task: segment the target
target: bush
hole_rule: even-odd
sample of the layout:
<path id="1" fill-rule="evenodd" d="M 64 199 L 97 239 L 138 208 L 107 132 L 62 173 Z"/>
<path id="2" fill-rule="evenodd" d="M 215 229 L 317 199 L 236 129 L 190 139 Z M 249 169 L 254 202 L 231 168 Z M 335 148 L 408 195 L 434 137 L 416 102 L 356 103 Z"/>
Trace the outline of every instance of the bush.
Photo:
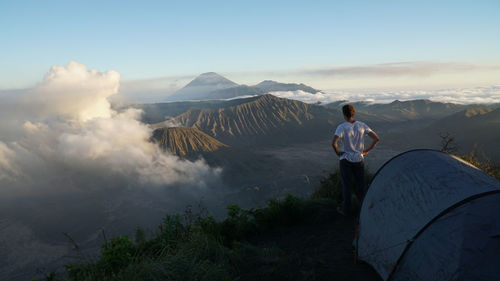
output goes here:
<path id="1" fill-rule="evenodd" d="M 491 176 L 495 178 L 500 180 L 500 167 L 495 165 L 485 154 L 484 152 L 481 152 L 476 149 L 473 149 L 469 154 L 460 156 L 459 157 L 464 160 L 475 166 Z"/>
<path id="2" fill-rule="evenodd" d="M 246 210 L 242 209 L 236 204 L 232 204 L 227 206 L 228 215 L 226 219 L 221 223 L 221 234 L 224 238 L 226 243 L 230 243 L 234 240 L 241 239 L 247 236 L 256 232 L 256 227 L 251 211 Z"/>
<path id="3" fill-rule="evenodd" d="M 245 210 L 236 205 L 228 205 L 227 210 L 227 218 L 219 223 L 213 217 L 197 214 L 183 222 L 181 215 L 167 215 L 159 227 L 159 231 L 150 238 L 146 238 L 143 229 L 136 229 L 135 244 L 126 236 L 119 236 L 103 243 L 101 250 L 101 256 L 97 261 L 80 264 L 71 264 L 67 266 L 68 280 L 218 280 L 288 280 L 293 278 L 290 257 L 276 247 L 258 247 L 246 242 L 247 238 L 275 227 L 289 226 L 299 222 L 328 218 L 334 211 L 334 204 L 328 200 L 307 200 L 288 195 L 284 199 L 270 199 L 266 208 Z"/>
<path id="4" fill-rule="evenodd" d="M 316 199 L 330 199 L 334 201 L 337 205 L 341 204 L 343 200 L 342 195 L 342 184 L 340 170 L 338 169 L 333 173 L 329 174 L 328 176 L 321 179 L 320 183 L 311 196 L 311 198 Z M 370 173 L 365 168 L 365 182 L 366 192 L 368 189 L 370 184 L 373 179 L 374 175 Z M 354 192 L 354 186 L 351 189 L 352 194 L 351 200 L 353 208 L 359 207 L 359 201 Z"/>
<path id="5" fill-rule="evenodd" d="M 289 194 L 283 199 L 269 199 L 267 208 L 252 210 L 252 214 L 254 217 L 257 225 L 262 229 L 268 229 L 273 226 L 278 225 L 282 225 L 289 226 L 299 221 L 304 214 L 305 206 L 305 200 L 299 198 Z"/>
<path id="6" fill-rule="evenodd" d="M 146 236 L 144 230 L 138 227 L 136 229 L 135 240 L 135 244 L 141 244 L 146 242 Z"/>
<path id="7" fill-rule="evenodd" d="M 342 188 L 340 170 L 338 169 L 333 173 L 329 174 L 327 177 L 323 177 L 320 181 L 320 183 L 311 196 L 313 199 L 326 198 L 330 199 L 339 204 L 342 202 Z"/>
<path id="8" fill-rule="evenodd" d="M 163 220 L 163 224 L 159 226 L 160 231 L 160 235 L 159 235 L 161 242 L 163 246 L 167 247 L 171 244 L 174 244 L 187 238 L 189 230 L 189 226 L 185 226 L 181 221 L 181 216 L 178 214 L 174 215 L 166 215 Z"/>
<path id="9" fill-rule="evenodd" d="M 108 242 L 103 243 L 101 247 L 101 257 L 99 263 L 107 273 L 109 271 L 115 273 L 121 268 L 127 266 L 132 259 L 134 252 L 134 248 L 132 243 L 127 236 L 119 236 L 112 239 Z"/>

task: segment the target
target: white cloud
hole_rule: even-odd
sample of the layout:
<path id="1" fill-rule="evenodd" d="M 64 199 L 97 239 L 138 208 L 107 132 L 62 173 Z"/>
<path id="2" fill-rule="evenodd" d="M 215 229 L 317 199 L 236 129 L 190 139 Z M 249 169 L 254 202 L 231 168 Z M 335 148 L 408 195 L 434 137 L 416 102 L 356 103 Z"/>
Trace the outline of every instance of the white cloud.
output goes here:
<path id="1" fill-rule="evenodd" d="M 12 164 L 12 158 L 14 158 L 15 154 L 15 152 L 10 149 L 6 144 L 0 141 L 0 181 L 17 175 L 19 169 Z"/>
<path id="2" fill-rule="evenodd" d="M 216 196 L 211 187 L 218 185 L 220 169 L 208 166 L 203 160 L 187 161 L 165 152 L 149 141 L 153 129 L 139 121 L 142 112 L 133 108 L 120 113 L 112 110 L 108 99 L 118 92 L 120 75 L 116 71 L 101 72 L 87 69 L 85 65 L 71 61 L 67 66 L 54 66 L 39 85 L 32 89 L 10 92 L 0 92 L 0 195 L 0 237 L 21 231 L 29 234 L 16 244 L 0 243 L 3 251 L 0 255 L 0 279 L 9 279 L 24 272 L 23 279 L 31 279 L 30 270 L 43 267 L 53 270 L 55 265 L 63 263 L 65 257 L 73 254 L 69 247 L 63 246 L 67 241 L 61 232 L 71 232 L 84 250 L 97 249 L 102 241 L 99 234 L 103 228 L 110 235 L 129 233 L 138 226 L 154 228 L 166 212 L 178 211 L 203 196 L 211 198 Z"/>
<path id="3" fill-rule="evenodd" d="M 319 92 L 315 94 L 314 94 L 300 90 L 296 90 L 298 91 L 280 91 L 270 92 L 270 95 L 271 94 L 278 97 L 297 100 L 307 103 L 328 103 L 333 102 L 339 100 L 335 95 L 323 93 L 324 92 Z"/>
<path id="4" fill-rule="evenodd" d="M 71 62 L 66 66 L 53 66 L 49 72 L 44 78 L 43 82 L 31 91 L 29 103 L 38 107 L 41 115 L 59 116 L 80 121 L 85 121 L 99 117 L 109 118 L 111 115 L 110 105 L 107 98 L 116 93 L 119 88 L 120 74 L 115 71 L 109 71 L 101 73 L 94 69 L 88 70 L 85 65 L 75 62 Z"/>
<path id="5" fill-rule="evenodd" d="M 120 177 L 126 180 L 128 186 L 162 186 L 176 184 L 191 184 L 202 188 L 208 178 L 216 178 L 220 171 L 209 167 L 203 160 L 191 162 L 161 151 L 156 145 L 150 142 L 151 128 L 139 121 L 142 112 L 133 108 L 119 114 L 111 109 L 107 99 L 118 91 L 120 75 L 116 71 L 101 72 L 87 69 L 85 65 L 71 61 L 67 66 L 53 66 L 42 82 L 33 89 L 11 95 L 0 95 L 3 124 L 0 129 L 0 180 L 9 178 L 18 187 L 30 190 L 47 186 L 57 178 L 72 177 L 76 174 L 87 179 L 74 184 L 73 188 L 84 188 L 99 185 L 99 181 L 107 175 L 111 178 Z M 113 184 L 106 180 L 103 188 Z M 31 184 L 37 182 L 36 187 Z"/>
<path id="6" fill-rule="evenodd" d="M 455 88 L 436 90 L 412 90 L 390 91 L 377 90 L 377 91 L 362 90 L 356 91 L 327 91 L 314 94 L 301 91 L 277 92 L 272 92 L 273 95 L 280 97 L 299 100 L 308 103 L 319 103 L 326 104 L 331 102 L 344 100 L 351 101 L 369 101 L 379 103 L 388 103 L 397 100 L 401 100 L 428 99 L 433 101 L 466 104 L 474 104 L 479 103 L 483 104 L 500 103 L 500 86 L 490 86 L 488 87 L 460 88 Z"/>

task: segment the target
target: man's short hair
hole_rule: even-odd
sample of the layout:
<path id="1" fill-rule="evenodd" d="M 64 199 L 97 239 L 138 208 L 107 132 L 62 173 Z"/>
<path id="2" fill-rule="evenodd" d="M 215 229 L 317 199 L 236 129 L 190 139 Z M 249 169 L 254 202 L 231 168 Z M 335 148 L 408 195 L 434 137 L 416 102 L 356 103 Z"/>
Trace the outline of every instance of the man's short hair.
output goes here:
<path id="1" fill-rule="evenodd" d="M 355 110 L 354 106 L 350 104 L 347 104 L 343 106 L 342 109 L 344 116 L 348 117 L 346 118 L 350 118 L 355 115 Z"/>

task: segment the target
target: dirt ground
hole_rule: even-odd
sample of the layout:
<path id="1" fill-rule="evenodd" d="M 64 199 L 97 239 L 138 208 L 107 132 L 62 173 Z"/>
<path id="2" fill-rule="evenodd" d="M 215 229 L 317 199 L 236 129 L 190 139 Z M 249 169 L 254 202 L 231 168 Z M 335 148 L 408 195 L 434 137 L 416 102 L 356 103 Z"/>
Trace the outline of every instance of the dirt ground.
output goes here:
<path id="1" fill-rule="evenodd" d="M 354 217 L 344 217 L 340 215 L 335 215 L 328 221 L 321 223 L 307 223 L 278 229 L 258 238 L 255 242 L 261 246 L 270 247 L 275 246 L 286 252 L 292 259 L 293 267 L 297 272 L 295 280 L 329 280 L 380 281 L 382 280 L 373 268 L 369 265 L 360 261 L 355 262 L 353 246 L 352 245 L 356 220 Z"/>

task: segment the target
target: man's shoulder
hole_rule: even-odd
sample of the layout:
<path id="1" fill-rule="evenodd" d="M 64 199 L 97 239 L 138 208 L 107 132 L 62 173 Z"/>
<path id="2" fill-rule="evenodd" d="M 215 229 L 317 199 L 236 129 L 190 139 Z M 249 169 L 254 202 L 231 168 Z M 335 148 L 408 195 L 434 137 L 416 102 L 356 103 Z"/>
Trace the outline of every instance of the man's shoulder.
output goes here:
<path id="1" fill-rule="evenodd" d="M 337 129 L 341 129 L 345 127 L 350 123 L 347 122 L 344 122 L 340 123 L 337 127 Z"/>
<path id="2" fill-rule="evenodd" d="M 366 130 L 370 130 L 371 131 L 370 127 L 365 123 L 361 121 L 356 121 L 356 126 L 361 129 L 361 128 Z"/>
<path id="3" fill-rule="evenodd" d="M 342 136 L 343 133 L 342 133 L 345 129 L 346 123 L 348 122 L 344 122 L 340 124 L 339 124 L 336 129 L 335 131 L 335 135 Z"/>
<path id="4" fill-rule="evenodd" d="M 356 125 L 359 126 L 363 127 L 367 127 L 369 126 L 365 123 L 361 121 L 356 121 Z"/>

